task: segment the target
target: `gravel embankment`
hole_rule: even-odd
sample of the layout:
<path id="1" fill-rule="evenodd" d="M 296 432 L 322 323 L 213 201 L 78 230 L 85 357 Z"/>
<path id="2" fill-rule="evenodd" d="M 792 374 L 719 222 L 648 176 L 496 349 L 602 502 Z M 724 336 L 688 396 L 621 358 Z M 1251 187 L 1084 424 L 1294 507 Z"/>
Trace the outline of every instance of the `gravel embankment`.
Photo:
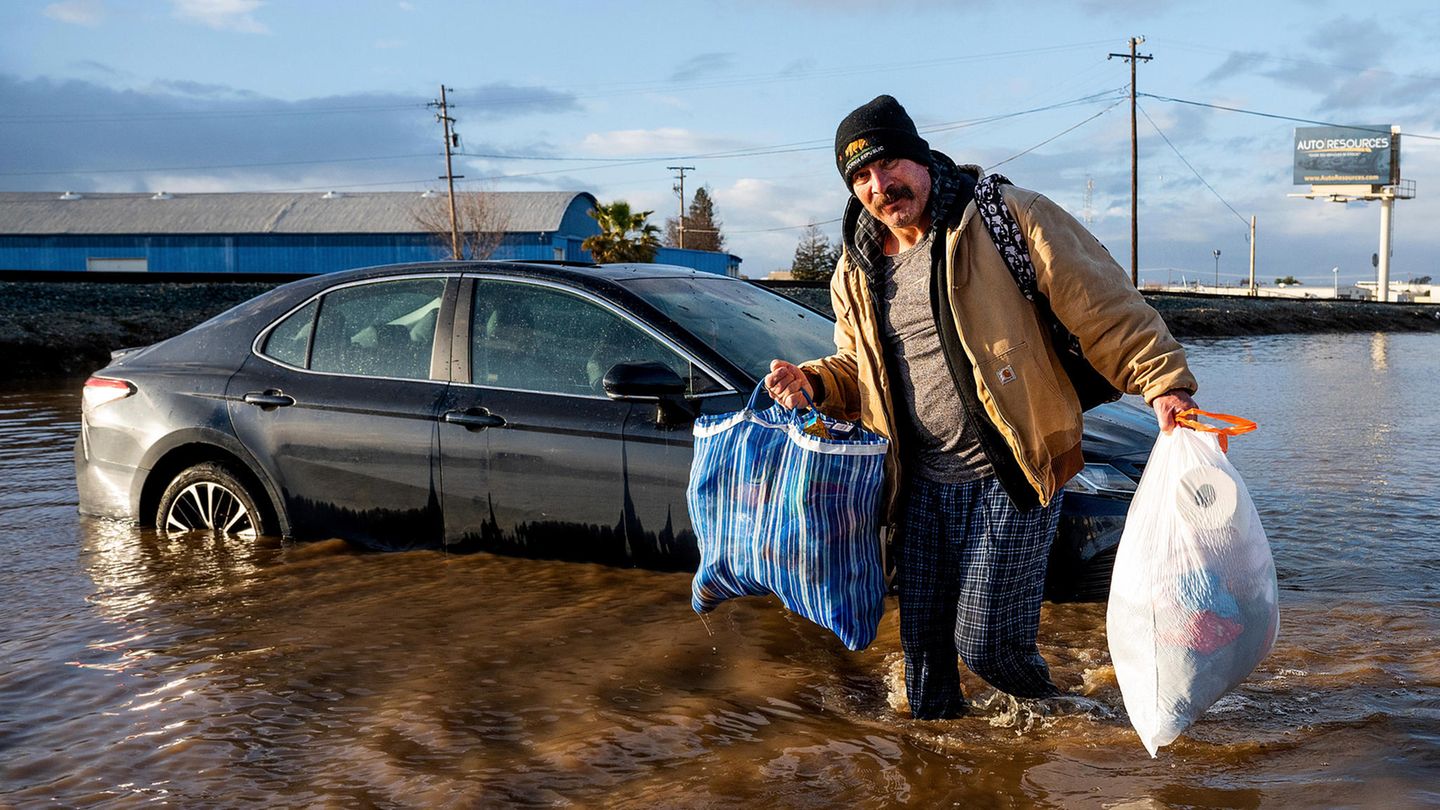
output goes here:
<path id="1" fill-rule="evenodd" d="M 1253 335 L 1338 332 L 1440 331 L 1440 304 L 1382 304 L 1369 302 L 1306 299 L 1258 298 L 1165 293 L 1147 293 L 1145 297 L 1162 315 L 1173 333 L 1180 339 Z M 828 289 L 822 285 L 766 284 L 771 288 L 791 296 L 827 313 L 831 313 Z"/>
<path id="2" fill-rule="evenodd" d="M 112 349 L 150 344 L 183 331 L 281 282 L 139 283 L 0 281 L 0 380 L 86 373 L 105 365 Z M 1440 305 L 1390 305 L 1361 302 L 1151 294 L 1147 296 L 1179 338 L 1295 333 L 1395 331 L 1440 331 Z M 823 285 L 766 284 L 828 312 L 829 294 Z"/>

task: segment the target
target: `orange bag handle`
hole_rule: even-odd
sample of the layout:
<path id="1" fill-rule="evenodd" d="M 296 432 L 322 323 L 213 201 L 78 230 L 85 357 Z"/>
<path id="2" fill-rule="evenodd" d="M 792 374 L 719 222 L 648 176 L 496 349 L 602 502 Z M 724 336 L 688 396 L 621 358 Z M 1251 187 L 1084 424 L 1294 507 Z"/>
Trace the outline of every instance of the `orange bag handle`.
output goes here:
<path id="1" fill-rule="evenodd" d="M 1258 424 L 1251 420 L 1228 414 L 1206 411 L 1196 408 L 1191 408 L 1177 414 L 1175 418 L 1176 424 L 1193 430 L 1218 434 L 1219 442 L 1222 452 L 1228 452 L 1228 437 L 1240 435 L 1258 430 Z M 1199 421 L 1197 417 L 1201 416 L 1228 423 L 1229 427 L 1219 427 Z"/>

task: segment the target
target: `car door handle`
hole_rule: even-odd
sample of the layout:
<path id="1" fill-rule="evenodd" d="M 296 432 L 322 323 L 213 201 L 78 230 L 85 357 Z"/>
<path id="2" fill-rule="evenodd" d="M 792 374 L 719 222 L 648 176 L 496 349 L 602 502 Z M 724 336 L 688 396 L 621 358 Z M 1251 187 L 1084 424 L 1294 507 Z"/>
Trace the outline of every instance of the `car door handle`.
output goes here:
<path id="1" fill-rule="evenodd" d="M 448 411 L 442 416 L 445 422 L 464 426 L 468 430 L 481 430 L 492 427 L 502 427 L 507 423 L 502 417 L 492 414 L 485 408 L 471 408 L 463 411 Z"/>
<path id="2" fill-rule="evenodd" d="M 247 392 L 243 397 L 244 402 L 267 410 L 279 407 L 285 407 L 295 404 L 296 400 L 292 397 L 276 389 L 268 389 L 263 392 Z"/>

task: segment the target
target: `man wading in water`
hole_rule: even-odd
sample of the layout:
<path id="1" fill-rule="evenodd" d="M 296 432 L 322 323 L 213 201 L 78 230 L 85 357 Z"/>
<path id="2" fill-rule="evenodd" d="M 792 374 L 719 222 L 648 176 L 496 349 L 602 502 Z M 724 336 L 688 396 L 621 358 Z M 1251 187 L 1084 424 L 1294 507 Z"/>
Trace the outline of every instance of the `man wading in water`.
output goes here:
<path id="1" fill-rule="evenodd" d="M 916 719 L 949 718 L 964 713 L 956 655 L 977 675 L 1001 691 L 1028 699 L 1059 695 L 1035 644 L 1048 555 L 1056 528 L 1063 486 L 1081 467 L 1082 409 L 1035 305 L 1023 295 L 980 216 L 1002 216 L 996 203 L 979 212 L 974 198 L 980 171 L 930 149 L 899 102 L 882 95 L 847 115 L 836 132 L 837 166 L 852 195 L 843 219 L 844 251 L 831 282 L 837 352 L 799 365 L 775 359 L 764 382 L 773 399 L 788 407 L 804 407 L 807 393 L 825 413 L 855 421 L 890 439 L 882 524 L 898 527 L 898 585 L 907 695 Z M 1145 396 L 1164 431 L 1174 427 L 1174 415 L 1192 406 L 1196 385 L 1179 344 L 1100 243 L 1048 198 L 1005 184 L 998 193 L 1032 255 L 1037 289 L 1081 345 L 1087 360 L 1119 390 Z"/>

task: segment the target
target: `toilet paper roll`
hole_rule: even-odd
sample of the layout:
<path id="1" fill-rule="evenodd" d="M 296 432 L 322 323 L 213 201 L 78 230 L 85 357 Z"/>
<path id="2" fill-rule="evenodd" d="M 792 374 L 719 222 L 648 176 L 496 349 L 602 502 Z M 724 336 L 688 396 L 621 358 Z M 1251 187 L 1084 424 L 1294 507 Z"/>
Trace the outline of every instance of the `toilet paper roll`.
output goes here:
<path id="1" fill-rule="evenodd" d="M 1237 524 L 1238 488 L 1233 478 L 1217 467 L 1198 467 L 1187 472 L 1181 477 L 1176 489 L 1176 507 L 1182 518 L 1190 525 L 1198 530 L 1241 529 Z"/>

